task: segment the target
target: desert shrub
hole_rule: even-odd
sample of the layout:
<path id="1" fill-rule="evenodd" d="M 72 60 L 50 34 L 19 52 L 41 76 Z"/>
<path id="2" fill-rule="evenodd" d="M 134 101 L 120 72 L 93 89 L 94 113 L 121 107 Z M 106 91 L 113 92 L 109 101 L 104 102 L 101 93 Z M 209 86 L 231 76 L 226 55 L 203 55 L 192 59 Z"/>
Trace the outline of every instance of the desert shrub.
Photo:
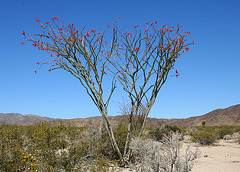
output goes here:
<path id="1" fill-rule="evenodd" d="M 77 127 L 68 127 L 61 124 L 57 126 L 51 126 L 46 123 L 40 123 L 36 125 L 24 126 L 10 125 L 8 124 L 0 125 L 0 171 L 41 171 L 56 171 L 60 169 L 64 169 L 67 171 L 71 171 L 71 168 L 76 164 L 78 159 L 80 159 L 79 155 L 82 155 L 82 150 L 76 149 L 78 148 L 75 143 L 77 139 L 80 139 L 80 134 L 82 130 L 77 131 Z"/>
<path id="2" fill-rule="evenodd" d="M 181 133 L 181 129 L 177 126 L 173 125 L 174 126 L 168 125 L 164 125 L 166 126 L 161 126 L 149 132 L 151 138 L 152 138 L 157 141 L 160 141 L 165 135 L 168 136 L 172 133 L 177 133 L 175 132 Z"/>
<path id="3" fill-rule="evenodd" d="M 223 139 L 225 135 L 232 135 L 233 134 L 235 130 L 234 127 L 230 126 L 222 126 L 220 127 L 216 127 L 216 129 L 215 129 L 218 135 L 219 139 Z"/>
<path id="4" fill-rule="evenodd" d="M 88 141 L 91 146 L 92 152 L 92 154 L 101 155 L 110 160 L 113 160 L 118 158 L 114 151 L 113 152 L 112 147 L 108 134 L 104 125 L 104 123 L 100 123 L 99 125 L 92 125 L 87 127 L 89 128 L 85 131 L 86 133 L 85 137 L 84 135 L 84 140 L 90 140 Z M 121 121 L 117 124 L 113 124 L 113 130 L 116 141 L 121 152 L 122 153 L 124 152 L 124 148 L 126 140 L 127 132 L 127 127 L 123 121 Z"/>
<path id="5" fill-rule="evenodd" d="M 216 131 L 210 128 L 203 128 L 205 129 L 200 129 L 196 131 L 191 133 L 191 137 L 193 142 L 195 142 L 199 143 L 203 145 L 209 145 L 215 142 L 218 138 Z"/>
<path id="6" fill-rule="evenodd" d="M 235 126 L 234 128 L 234 132 L 240 132 L 240 126 Z"/>
<path id="7" fill-rule="evenodd" d="M 24 150 L 22 149 L 24 141 L 24 138 L 21 133 L 22 133 L 22 128 L 20 128 L 16 125 L 1 125 L 0 128 L 0 153 L 0 167 L 1 171 L 16 171 L 20 168 L 19 167 L 24 165 L 21 160 L 21 156 L 24 152 L 23 153 Z"/>
<path id="8" fill-rule="evenodd" d="M 133 139 L 130 145 L 130 149 L 131 148 L 133 152 L 133 156 L 135 157 L 135 162 L 130 164 L 130 166 L 132 170 L 139 171 L 159 171 L 159 172 L 163 171 L 167 172 L 172 171 L 177 171 L 181 172 L 186 171 L 190 171 L 192 168 L 194 163 L 194 159 L 196 159 L 198 155 L 198 150 L 194 151 L 194 152 L 190 150 L 190 146 L 188 146 L 184 153 L 180 151 L 181 144 L 179 142 L 182 136 L 178 133 L 172 133 L 172 134 L 168 136 L 164 136 L 161 141 L 161 142 L 154 141 L 150 139 L 144 140 L 137 138 Z"/>
<path id="9" fill-rule="evenodd" d="M 116 141 L 121 152 L 123 155 L 126 139 L 128 130 L 127 129 L 127 125 L 124 124 L 123 121 L 119 121 L 121 122 L 115 127 L 114 128 L 114 134 L 116 138 Z"/>

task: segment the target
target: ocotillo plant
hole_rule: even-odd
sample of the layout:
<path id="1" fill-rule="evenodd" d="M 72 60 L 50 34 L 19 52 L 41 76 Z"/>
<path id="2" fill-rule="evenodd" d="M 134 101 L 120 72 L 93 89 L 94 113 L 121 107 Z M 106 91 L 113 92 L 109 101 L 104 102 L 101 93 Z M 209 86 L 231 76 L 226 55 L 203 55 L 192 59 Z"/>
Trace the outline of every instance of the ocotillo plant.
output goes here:
<path id="1" fill-rule="evenodd" d="M 127 153 L 129 142 L 133 136 L 141 137 L 149 112 L 155 101 L 158 93 L 165 82 L 170 72 L 173 68 L 178 57 L 184 52 L 189 50 L 188 46 L 194 43 L 187 43 L 186 36 L 191 32 L 180 33 L 181 26 L 173 27 L 168 27 L 165 25 L 159 29 L 156 28 L 157 22 L 150 24 L 150 26 L 148 21 L 145 31 L 138 30 L 138 25 L 133 28 L 134 32 L 133 34 L 117 27 L 117 21 L 114 21 L 112 39 L 109 43 L 104 39 L 105 33 L 110 27 L 109 24 L 103 32 L 98 32 L 94 30 L 85 31 L 85 28 L 77 30 L 73 24 L 58 26 L 59 17 L 53 17 L 51 22 L 41 22 L 37 19 L 38 26 L 44 30 L 41 34 L 35 34 L 31 35 L 27 34 L 23 31 L 22 34 L 26 37 L 26 41 L 31 41 L 33 46 L 50 54 L 51 58 L 51 62 L 35 62 L 40 65 L 50 64 L 50 71 L 56 69 L 63 69 L 71 74 L 78 79 L 96 106 L 103 117 L 112 146 L 119 158 L 128 161 L 130 152 Z M 120 152 L 110 124 L 108 118 L 108 113 L 107 108 L 113 93 L 116 87 L 116 79 L 120 82 L 130 98 L 131 104 L 131 110 L 129 116 L 128 133 L 125 144 L 124 155 Z M 103 96 L 104 91 L 103 86 L 104 79 L 108 73 L 112 78 L 112 87 L 110 93 L 105 100 Z M 177 69 L 174 75 L 179 76 Z M 142 105 L 145 100 L 146 106 Z M 138 118 L 142 121 L 136 120 Z"/>
<path id="2" fill-rule="evenodd" d="M 129 116 L 128 133 L 124 153 L 125 158 L 130 157 L 127 154 L 128 143 L 131 138 L 136 136 L 141 137 L 146 121 L 148 115 L 152 107 L 161 88 L 166 81 L 171 71 L 175 72 L 171 75 L 179 76 L 178 71 L 174 69 L 175 62 L 184 52 L 189 51 L 189 45 L 194 44 L 194 41 L 189 43 L 186 37 L 191 33 L 189 32 L 180 33 L 180 30 L 184 27 L 177 25 L 176 27 L 172 26 L 168 27 L 165 25 L 157 30 L 157 20 L 156 22 L 149 24 L 149 22 L 146 23 L 146 29 L 142 31 L 138 29 L 138 25 L 135 26 L 132 33 L 121 30 L 115 27 L 114 31 L 117 48 L 115 48 L 112 58 L 108 58 L 109 61 L 115 69 L 110 72 L 119 80 L 131 101 L 131 108 Z M 144 101 L 146 105 L 143 104 Z"/>

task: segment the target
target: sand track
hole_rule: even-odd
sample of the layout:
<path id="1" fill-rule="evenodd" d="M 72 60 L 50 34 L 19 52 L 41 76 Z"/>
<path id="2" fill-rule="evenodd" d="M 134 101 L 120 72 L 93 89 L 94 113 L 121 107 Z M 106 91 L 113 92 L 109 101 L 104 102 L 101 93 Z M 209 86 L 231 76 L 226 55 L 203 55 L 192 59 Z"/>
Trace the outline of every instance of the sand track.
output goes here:
<path id="1" fill-rule="evenodd" d="M 236 143 L 236 140 L 219 140 L 216 144 L 209 146 L 199 146 L 198 148 L 200 152 L 200 156 L 196 160 L 192 171 L 195 172 L 240 172 L 240 144 Z"/>

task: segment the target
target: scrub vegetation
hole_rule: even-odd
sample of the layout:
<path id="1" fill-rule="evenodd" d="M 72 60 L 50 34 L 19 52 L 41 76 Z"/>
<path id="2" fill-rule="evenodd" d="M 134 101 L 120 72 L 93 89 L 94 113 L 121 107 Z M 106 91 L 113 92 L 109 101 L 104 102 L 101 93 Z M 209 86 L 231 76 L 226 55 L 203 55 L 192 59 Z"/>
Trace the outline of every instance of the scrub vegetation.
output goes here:
<path id="1" fill-rule="evenodd" d="M 119 171 L 119 166 L 121 166 L 121 162 L 112 149 L 106 129 L 102 123 L 94 124 L 84 127 L 78 127 L 60 124 L 56 126 L 52 126 L 47 123 L 40 123 L 33 125 L 26 126 L 10 125 L 2 123 L 0 126 L 0 171 L 91 171 Z M 199 152 L 188 147 L 181 152 L 182 141 L 184 135 L 191 135 L 192 141 L 202 144 L 211 144 L 218 139 L 222 138 L 223 133 L 229 135 L 240 131 L 240 127 L 227 126 L 217 127 L 188 127 L 166 126 L 158 126 L 154 127 L 146 127 L 145 131 L 141 139 L 136 137 L 132 139 L 129 146 L 132 151 L 132 154 L 127 165 L 134 171 L 142 171 L 146 170 L 151 171 L 190 171 Z M 113 125 L 113 131 L 116 136 L 116 141 L 119 146 L 120 151 L 124 153 L 125 142 L 125 138 L 127 134 L 127 128 L 123 121 Z"/>

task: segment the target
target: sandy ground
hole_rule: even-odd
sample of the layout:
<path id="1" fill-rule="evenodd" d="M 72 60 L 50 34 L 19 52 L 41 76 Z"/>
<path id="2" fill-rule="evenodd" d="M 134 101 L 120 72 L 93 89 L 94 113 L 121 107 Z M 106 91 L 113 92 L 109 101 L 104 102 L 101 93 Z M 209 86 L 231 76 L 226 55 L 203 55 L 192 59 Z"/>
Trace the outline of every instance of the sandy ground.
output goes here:
<path id="1" fill-rule="evenodd" d="M 192 146 L 192 150 L 195 150 L 197 146 L 199 152 L 199 156 L 195 161 L 192 171 L 193 172 L 240 172 L 240 144 L 236 143 L 236 140 L 232 139 L 234 140 L 220 140 L 216 143 L 214 145 L 208 146 L 204 146 L 198 145 L 196 144 Z M 122 172 L 129 172 L 129 169 L 122 169 Z M 186 142 L 183 146 L 183 149 L 186 145 Z"/>
<path id="2" fill-rule="evenodd" d="M 235 141 L 237 140 L 219 140 L 216 144 L 209 146 L 199 146 L 198 148 L 200 152 L 200 156 L 196 160 L 194 166 L 192 170 L 194 172 L 240 172 L 240 145 Z"/>

